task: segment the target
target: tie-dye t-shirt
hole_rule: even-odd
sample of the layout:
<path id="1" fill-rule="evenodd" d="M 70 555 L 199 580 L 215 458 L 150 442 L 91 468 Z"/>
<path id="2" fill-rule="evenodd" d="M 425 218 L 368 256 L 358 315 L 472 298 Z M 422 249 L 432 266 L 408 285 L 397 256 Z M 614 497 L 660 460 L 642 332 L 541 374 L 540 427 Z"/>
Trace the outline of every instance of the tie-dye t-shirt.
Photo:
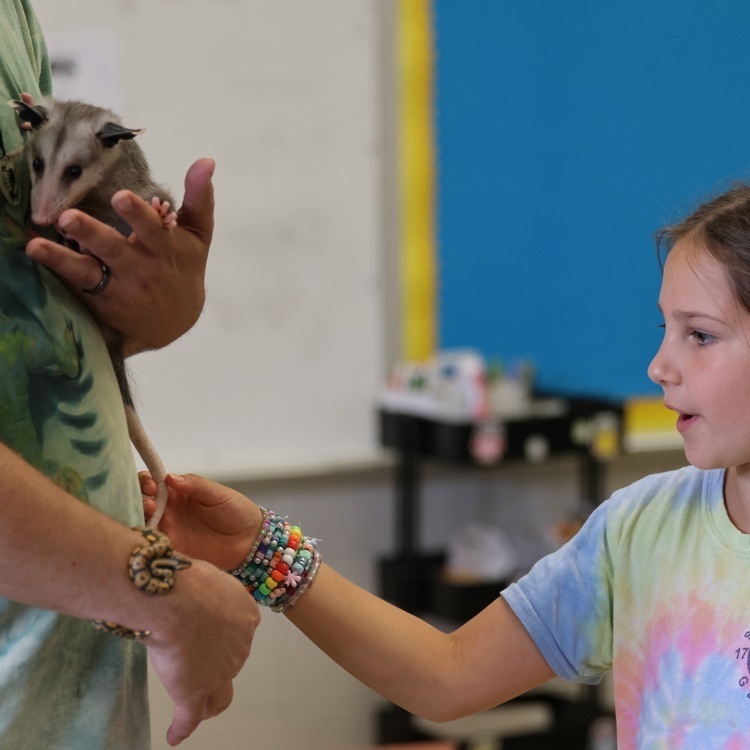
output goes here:
<path id="1" fill-rule="evenodd" d="M 606 670 L 613 670 L 619 750 L 746 750 L 750 745 L 750 540 L 731 523 L 723 501 L 724 470 L 704 471 L 689 467 L 670 473 L 650 476 L 616 493 L 593 513 L 581 531 L 567 545 L 538 563 L 528 575 L 502 593 L 555 672 L 564 678 L 596 683 Z"/>
<path id="2" fill-rule="evenodd" d="M 23 249 L 27 238 L 29 182 L 27 169 L 18 154 L 23 142 L 12 108 L 4 103 L 26 91 L 35 96 L 49 91 L 50 73 L 44 42 L 27 0 L 3 0 L 0 4 L 0 276 L 0 440 L 71 493 L 71 502 L 83 501 L 132 526 L 142 522 L 140 494 L 119 391 L 99 329 L 90 314 L 54 276 L 27 259 Z M 0 747 L 4 750 L 120 750 L 150 747 L 146 678 L 146 661 L 143 646 L 94 631 L 90 623 L 0 599 Z"/>

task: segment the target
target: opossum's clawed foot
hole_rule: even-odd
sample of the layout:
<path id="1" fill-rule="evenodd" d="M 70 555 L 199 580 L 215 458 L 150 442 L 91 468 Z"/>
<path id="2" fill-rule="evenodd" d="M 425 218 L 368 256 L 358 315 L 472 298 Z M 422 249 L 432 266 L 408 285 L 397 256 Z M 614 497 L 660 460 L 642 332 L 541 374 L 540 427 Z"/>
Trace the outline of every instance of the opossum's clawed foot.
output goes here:
<path id="1" fill-rule="evenodd" d="M 150 203 L 160 215 L 164 227 L 170 229 L 176 228 L 177 224 L 177 216 L 176 212 L 172 211 L 169 201 L 162 201 L 157 197 L 153 197 L 150 202 Z"/>

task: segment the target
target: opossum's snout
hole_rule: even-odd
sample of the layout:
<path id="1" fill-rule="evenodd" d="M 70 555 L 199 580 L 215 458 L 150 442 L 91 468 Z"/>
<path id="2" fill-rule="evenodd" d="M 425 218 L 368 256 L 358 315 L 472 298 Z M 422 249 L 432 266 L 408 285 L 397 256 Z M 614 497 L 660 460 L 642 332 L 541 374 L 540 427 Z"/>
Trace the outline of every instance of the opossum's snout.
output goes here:
<path id="1" fill-rule="evenodd" d="M 34 224 L 41 227 L 47 227 L 55 223 L 58 217 L 54 217 L 47 213 L 32 212 L 31 218 Z"/>
<path id="2" fill-rule="evenodd" d="M 46 169 L 44 161 L 37 156 L 32 162 L 31 220 L 39 226 L 46 227 L 56 223 L 62 212 L 74 206 L 80 199 L 85 189 L 81 190 L 82 186 L 76 185 L 82 173 L 81 167 L 77 165 L 67 165 L 60 174 L 56 174 L 54 169 Z"/>
<path id="3" fill-rule="evenodd" d="M 31 202 L 31 219 L 36 225 L 46 227 L 55 223 L 61 211 L 56 211 L 54 205 L 58 196 L 50 184 L 49 178 L 45 178 L 45 161 L 38 156 L 31 161 L 32 179 Z"/>
<path id="4" fill-rule="evenodd" d="M 63 209 L 57 208 L 49 200 L 36 198 L 32 190 L 31 217 L 32 220 L 37 226 L 46 227 L 56 223 Z"/>
<path id="5" fill-rule="evenodd" d="M 65 195 L 60 195 L 54 190 L 50 191 L 44 183 L 32 188 L 31 196 L 31 219 L 37 226 L 46 227 L 56 224 L 61 214 L 66 210 L 75 204 Z"/>

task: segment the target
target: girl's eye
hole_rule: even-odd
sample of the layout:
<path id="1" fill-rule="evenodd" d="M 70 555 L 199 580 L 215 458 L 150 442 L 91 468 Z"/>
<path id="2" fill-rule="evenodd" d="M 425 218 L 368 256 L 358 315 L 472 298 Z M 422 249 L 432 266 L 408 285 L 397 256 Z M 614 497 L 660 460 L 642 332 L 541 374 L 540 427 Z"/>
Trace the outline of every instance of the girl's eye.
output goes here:
<path id="1" fill-rule="evenodd" d="M 716 340 L 716 337 L 711 334 L 696 330 L 692 330 L 689 335 L 696 341 L 699 346 L 705 346 L 712 343 Z"/>

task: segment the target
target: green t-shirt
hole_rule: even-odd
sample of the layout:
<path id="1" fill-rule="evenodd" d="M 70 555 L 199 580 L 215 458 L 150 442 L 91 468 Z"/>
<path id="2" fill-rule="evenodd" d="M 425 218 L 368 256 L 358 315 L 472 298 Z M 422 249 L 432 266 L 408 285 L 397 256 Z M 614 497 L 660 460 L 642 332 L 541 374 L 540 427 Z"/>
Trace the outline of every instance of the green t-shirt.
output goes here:
<path id="1" fill-rule="evenodd" d="M 50 92 L 50 72 L 44 40 L 28 0 L 3 0 L 0 6 L 0 284 L 0 440 L 71 493 L 71 502 L 83 501 L 132 526 L 143 522 L 140 495 L 121 399 L 111 363 L 99 329 L 89 312 L 54 276 L 27 258 L 23 250 L 28 237 L 28 170 L 19 152 L 24 142 L 12 108 L 4 103 L 26 91 L 34 96 Z M 90 750 L 141 749 L 150 747 L 144 647 L 95 631 L 90 623 L 0 599 L 0 749 Z"/>

